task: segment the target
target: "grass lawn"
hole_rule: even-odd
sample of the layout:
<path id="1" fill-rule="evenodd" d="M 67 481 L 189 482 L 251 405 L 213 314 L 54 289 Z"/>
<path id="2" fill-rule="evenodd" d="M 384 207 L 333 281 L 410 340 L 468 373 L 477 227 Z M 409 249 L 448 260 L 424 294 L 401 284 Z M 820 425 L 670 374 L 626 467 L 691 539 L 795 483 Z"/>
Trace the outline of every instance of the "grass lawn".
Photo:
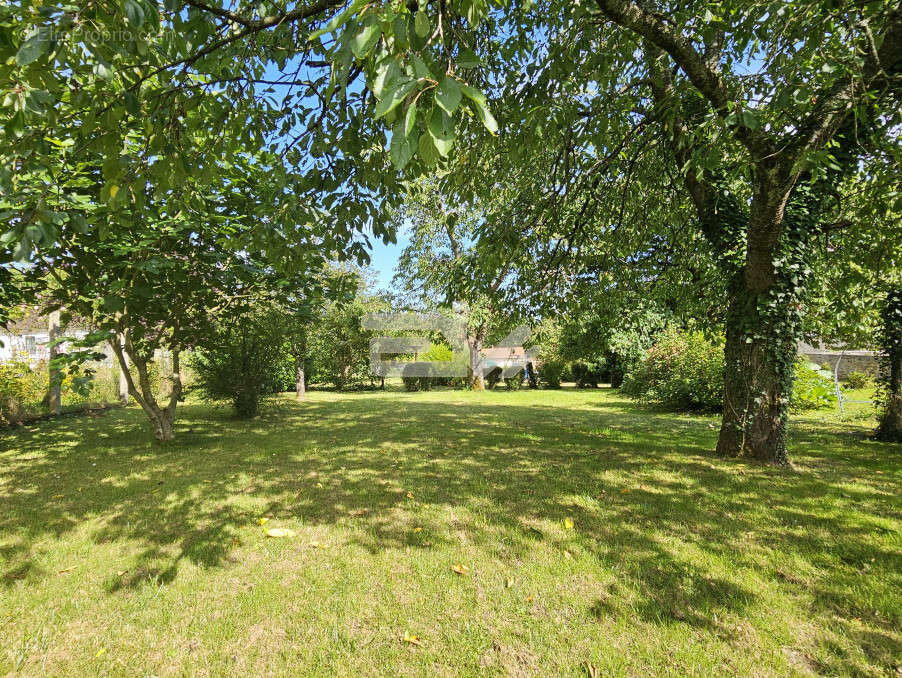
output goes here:
<path id="1" fill-rule="evenodd" d="M 227 411 L 190 403 L 182 407 L 176 443 L 151 443 L 142 413 L 134 408 L 48 422 L 0 435 L 0 675 L 320 675 L 324 676 L 589 675 L 895 675 L 902 672 L 902 449 L 865 439 L 875 424 L 861 405 L 842 423 L 832 414 L 795 418 L 790 430 L 793 467 L 779 470 L 715 458 L 716 418 L 656 413 L 605 391 L 311 393 L 303 404 L 284 397 L 251 423 L 231 420 Z M 294 537 L 267 538 L 270 527 L 291 528 Z"/>

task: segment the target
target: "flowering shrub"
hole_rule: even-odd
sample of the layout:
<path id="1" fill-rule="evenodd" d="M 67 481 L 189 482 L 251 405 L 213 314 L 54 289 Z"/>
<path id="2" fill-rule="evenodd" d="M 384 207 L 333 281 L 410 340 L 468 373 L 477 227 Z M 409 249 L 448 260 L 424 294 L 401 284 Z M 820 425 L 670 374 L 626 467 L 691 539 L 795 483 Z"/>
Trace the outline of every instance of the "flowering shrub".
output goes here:
<path id="1" fill-rule="evenodd" d="M 669 328 L 660 335 L 655 343 L 626 377 L 621 389 L 625 394 L 640 401 L 656 404 L 675 410 L 714 411 L 722 407 L 724 369 L 723 346 L 711 341 L 699 332 Z"/>

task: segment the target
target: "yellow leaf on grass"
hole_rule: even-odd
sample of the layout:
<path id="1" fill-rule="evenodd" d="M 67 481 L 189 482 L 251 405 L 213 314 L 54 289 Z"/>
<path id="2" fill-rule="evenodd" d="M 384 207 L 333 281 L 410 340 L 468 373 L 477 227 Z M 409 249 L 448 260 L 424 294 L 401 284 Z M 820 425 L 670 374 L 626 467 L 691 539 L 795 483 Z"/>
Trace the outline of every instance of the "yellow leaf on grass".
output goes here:
<path id="1" fill-rule="evenodd" d="M 352 511 L 351 510 L 350 515 L 353 517 L 357 517 L 364 516 L 370 511 L 367 509 L 360 509 Z"/>
<path id="2" fill-rule="evenodd" d="M 96 653 L 95 658 L 99 658 L 100 657 L 107 652 L 105 648 L 102 648 Z"/>
<path id="3" fill-rule="evenodd" d="M 405 634 L 403 638 L 403 642 L 413 645 L 419 646 L 423 644 L 420 639 L 417 635 L 409 634 Z"/>
<path id="4" fill-rule="evenodd" d="M 291 537 L 295 536 L 295 532 L 293 530 L 286 528 L 268 528 L 264 531 L 268 537 Z"/>
<path id="5" fill-rule="evenodd" d="M 512 587 L 514 582 L 513 578 L 507 578 L 505 582 L 505 586 L 506 588 L 510 588 Z"/>
<path id="6" fill-rule="evenodd" d="M 258 522 L 259 525 L 264 525 L 269 519 L 265 517 L 260 517 L 257 522 Z"/>
<path id="7" fill-rule="evenodd" d="M 565 530 L 566 529 L 573 529 L 574 527 L 574 522 L 572 518 L 566 517 L 563 522 Z"/>
<path id="8" fill-rule="evenodd" d="M 311 547 L 319 549 L 325 549 L 326 547 L 327 546 L 317 541 L 313 541 L 309 543 Z"/>
<path id="9" fill-rule="evenodd" d="M 408 499 L 413 499 L 414 497 L 413 493 L 409 492 L 408 491 L 406 495 Z"/>
<path id="10" fill-rule="evenodd" d="M 469 572 L 469 568 L 461 563 L 458 563 L 451 567 L 451 570 L 460 575 L 465 575 Z"/>
<path id="11" fill-rule="evenodd" d="M 563 557 L 566 559 L 571 559 L 572 557 L 570 553 L 568 551 L 564 550 L 563 553 Z"/>
<path id="12" fill-rule="evenodd" d="M 419 532 L 421 532 L 423 528 L 421 527 L 415 527 L 413 531 L 416 533 Z"/>
<path id="13" fill-rule="evenodd" d="M 117 571 L 117 576 L 121 577 L 122 576 L 126 574 L 127 574 L 128 570 Z"/>

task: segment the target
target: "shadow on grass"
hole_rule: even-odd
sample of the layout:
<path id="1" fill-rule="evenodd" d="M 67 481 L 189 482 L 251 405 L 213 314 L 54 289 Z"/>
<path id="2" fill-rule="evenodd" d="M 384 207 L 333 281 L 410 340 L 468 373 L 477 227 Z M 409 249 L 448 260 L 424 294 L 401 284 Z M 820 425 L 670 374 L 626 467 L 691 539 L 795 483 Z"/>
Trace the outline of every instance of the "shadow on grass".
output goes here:
<path id="1" fill-rule="evenodd" d="M 61 536 L 90 519 L 103 517 L 94 541 L 138 540 L 144 550 L 134 571 L 106 582 L 109 594 L 150 581 L 172 582 L 183 559 L 208 568 L 227 567 L 239 533 L 255 516 L 228 501 L 238 494 L 265 502 L 264 512 L 279 518 L 298 517 L 308 524 L 335 524 L 362 508 L 367 529 L 353 539 L 372 552 L 391 547 L 425 548 L 453 541 L 447 525 L 427 525 L 417 535 L 392 512 L 409 504 L 409 492 L 420 505 L 476 507 L 481 520 L 454 521 L 451 526 L 498 558 L 515 560 L 544 542 L 556 548 L 571 547 L 623 568 L 624 576 L 638 585 L 639 598 L 631 610 L 649 621 L 679 621 L 698 626 L 710 626 L 713 609 L 741 610 L 755 600 L 756 592 L 717 575 L 667 545 L 667 537 L 697 554 L 725 555 L 739 566 L 757 567 L 754 553 L 742 547 L 751 540 L 832 570 L 833 581 L 789 580 L 785 585 L 811 587 L 819 603 L 848 618 L 864 614 L 843 591 L 864 566 L 902 572 L 902 555 L 874 537 L 887 520 L 899 521 L 900 508 L 891 488 L 900 476 L 885 444 L 846 440 L 840 456 L 823 444 L 836 434 L 811 424 L 795 431 L 792 444 L 801 470 L 769 468 L 718 459 L 712 452 L 717 433 L 712 418 L 675 416 L 588 393 L 552 406 L 555 397 L 541 391 L 530 396 L 528 405 L 503 393 L 445 399 L 436 394 L 369 393 L 350 396 L 329 395 L 300 404 L 285 400 L 252 422 L 233 421 L 226 411 L 188 404 L 182 407 L 176 442 L 168 444 L 149 443 L 139 410 L 118 410 L 90 420 L 66 419 L 0 438 L 8 452 L 0 452 L 0 586 L 37 583 L 46 574 L 31 568 L 29 556 L 38 541 Z M 558 533 L 539 526 L 574 518 L 580 530 L 565 543 Z M 589 604 L 592 614 L 612 614 L 612 595 Z M 848 488 L 848 480 L 857 477 L 878 480 Z M 899 624 L 898 617 L 877 624 Z"/>

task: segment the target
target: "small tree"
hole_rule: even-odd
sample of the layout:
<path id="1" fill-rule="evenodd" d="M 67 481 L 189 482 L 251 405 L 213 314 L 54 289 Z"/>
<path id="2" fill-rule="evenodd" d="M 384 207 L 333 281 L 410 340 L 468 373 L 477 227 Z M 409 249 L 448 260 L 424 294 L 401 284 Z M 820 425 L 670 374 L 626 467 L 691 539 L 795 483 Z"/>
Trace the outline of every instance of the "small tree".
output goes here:
<path id="1" fill-rule="evenodd" d="M 249 310 L 215 326 L 193 356 L 192 365 L 197 374 L 199 389 L 211 400 L 229 400 L 239 418 L 251 418 L 257 414 L 260 400 L 281 390 L 282 364 L 286 341 L 286 316 L 274 308 L 263 307 Z"/>

